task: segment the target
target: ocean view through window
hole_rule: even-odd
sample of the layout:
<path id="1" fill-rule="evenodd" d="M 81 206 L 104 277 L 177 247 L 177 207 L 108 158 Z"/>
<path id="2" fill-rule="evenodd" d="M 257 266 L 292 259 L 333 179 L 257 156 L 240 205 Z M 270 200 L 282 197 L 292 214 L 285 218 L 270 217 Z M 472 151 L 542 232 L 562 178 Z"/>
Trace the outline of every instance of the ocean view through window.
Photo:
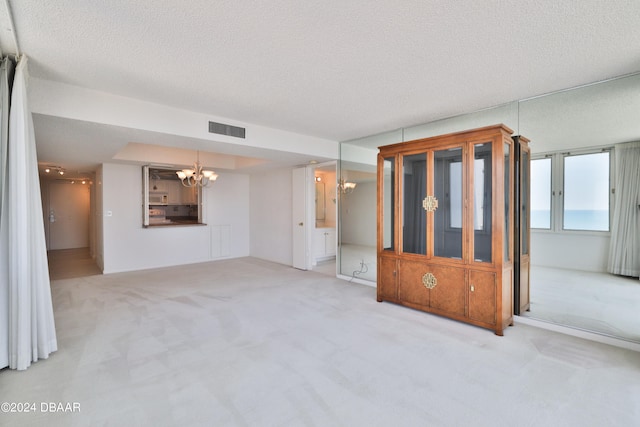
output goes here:
<path id="1" fill-rule="evenodd" d="M 569 153 L 547 154 L 540 158 L 531 160 L 531 228 L 557 231 L 609 231 L 610 217 L 610 151 L 605 149 L 595 152 L 575 154 Z"/>
<path id="2" fill-rule="evenodd" d="M 550 229 L 551 225 L 551 158 L 544 158 L 540 159 L 535 159 L 531 161 L 531 181 L 530 185 L 531 209 L 531 216 L 530 220 L 531 228 Z"/>
<path id="3" fill-rule="evenodd" d="M 609 151 L 591 154 L 575 155 L 565 155 L 564 160 L 564 190 L 563 229 L 570 230 L 609 231 Z"/>

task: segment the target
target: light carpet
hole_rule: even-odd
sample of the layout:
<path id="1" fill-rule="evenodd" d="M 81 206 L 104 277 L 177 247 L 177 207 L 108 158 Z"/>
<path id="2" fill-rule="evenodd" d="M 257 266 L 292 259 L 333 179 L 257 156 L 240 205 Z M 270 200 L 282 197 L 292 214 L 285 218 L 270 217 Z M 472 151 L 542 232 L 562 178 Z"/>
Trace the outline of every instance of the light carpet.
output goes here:
<path id="1" fill-rule="evenodd" d="M 80 413 L 1 413 L 0 425 L 87 426 L 458 426 L 610 426 L 640 426 L 640 353 L 600 344 L 520 324 L 506 330 L 504 337 L 495 336 L 491 331 L 388 303 L 376 303 L 374 288 L 255 259 L 237 259 L 143 271 L 52 281 L 59 351 L 25 371 L 0 370 L 0 400 L 12 402 L 72 402 L 80 404 Z"/>

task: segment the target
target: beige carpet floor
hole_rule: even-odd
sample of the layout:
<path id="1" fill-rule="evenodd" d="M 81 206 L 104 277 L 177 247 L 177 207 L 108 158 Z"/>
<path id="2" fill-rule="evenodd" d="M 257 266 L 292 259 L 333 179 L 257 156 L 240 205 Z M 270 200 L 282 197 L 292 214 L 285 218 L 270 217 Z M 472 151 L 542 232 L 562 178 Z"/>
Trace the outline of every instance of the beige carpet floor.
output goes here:
<path id="1" fill-rule="evenodd" d="M 80 248 L 56 250 L 48 251 L 48 260 L 50 279 L 55 280 L 78 277 L 82 277 L 102 274 L 101 270 L 97 266 L 94 259 L 90 255 L 89 248 Z"/>
<path id="2" fill-rule="evenodd" d="M 244 258 L 161 269 L 51 281 L 59 348 L 49 359 L 37 362 L 24 372 L 0 370 L 0 401 L 78 403 L 80 413 L 1 413 L 0 426 L 455 426 L 640 426 L 640 353 L 572 337 L 517 323 L 500 338 L 487 330 L 388 303 L 376 303 L 374 288 L 251 258 Z"/>

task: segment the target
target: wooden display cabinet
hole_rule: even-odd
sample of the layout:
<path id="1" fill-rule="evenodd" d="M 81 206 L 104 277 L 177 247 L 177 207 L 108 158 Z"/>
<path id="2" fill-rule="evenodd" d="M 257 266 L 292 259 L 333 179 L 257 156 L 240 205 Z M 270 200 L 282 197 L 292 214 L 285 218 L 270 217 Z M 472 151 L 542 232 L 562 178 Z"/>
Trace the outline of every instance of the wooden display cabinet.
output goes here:
<path id="1" fill-rule="evenodd" d="M 530 310 L 530 220 L 530 155 L 529 140 L 521 136 L 514 136 L 515 162 L 515 187 L 514 204 L 519 207 L 514 212 L 515 216 L 514 221 L 515 226 L 514 235 L 514 258 L 515 262 L 514 269 L 514 314 L 519 315 Z"/>
<path id="2" fill-rule="evenodd" d="M 505 328 L 513 324 L 514 306 L 514 275 L 515 262 L 514 236 L 522 230 L 515 226 L 514 192 L 515 144 L 528 150 L 526 138 L 512 139 L 510 129 L 502 124 L 488 127 L 380 147 L 378 157 L 378 261 L 377 300 L 393 302 L 494 330 L 497 335 L 502 335 Z M 519 212 L 518 217 L 528 217 L 528 213 Z M 528 208 L 528 203 L 519 203 L 519 207 Z"/>

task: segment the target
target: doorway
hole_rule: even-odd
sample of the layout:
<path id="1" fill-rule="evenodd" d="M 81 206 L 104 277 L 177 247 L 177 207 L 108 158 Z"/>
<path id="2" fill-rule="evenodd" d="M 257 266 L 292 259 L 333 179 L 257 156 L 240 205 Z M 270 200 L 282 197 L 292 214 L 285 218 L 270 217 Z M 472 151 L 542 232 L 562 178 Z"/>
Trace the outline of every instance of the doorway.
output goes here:
<path id="1" fill-rule="evenodd" d="M 337 175 L 336 162 L 329 162 L 313 167 L 313 187 L 311 191 L 314 201 L 312 205 L 314 218 L 310 241 L 311 265 L 312 270 L 332 276 L 336 276 L 337 230 Z"/>
<path id="2" fill-rule="evenodd" d="M 58 250 L 89 247 L 90 186 L 86 185 L 71 183 L 71 181 L 51 181 L 48 186 L 48 205 L 46 222 L 47 236 L 47 250 Z"/>
<path id="3" fill-rule="evenodd" d="M 91 212 L 92 188 L 90 180 L 71 180 L 51 180 L 43 182 L 42 191 L 45 234 L 49 265 L 50 278 L 54 280 L 72 277 L 78 277 L 101 274 L 101 272 L 95 263 L 93 246 Z"/>

